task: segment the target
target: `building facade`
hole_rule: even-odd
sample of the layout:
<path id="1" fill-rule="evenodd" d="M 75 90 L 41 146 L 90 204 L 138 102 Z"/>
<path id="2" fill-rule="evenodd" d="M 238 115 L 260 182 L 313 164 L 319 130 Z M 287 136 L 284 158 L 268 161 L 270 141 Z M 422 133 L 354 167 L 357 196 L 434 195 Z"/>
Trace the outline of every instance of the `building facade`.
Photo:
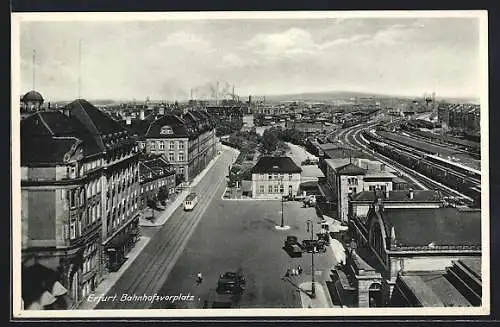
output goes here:
<path id="1" fill-rule="evenodd" d="M 260 158 L 251 170 L 252 176 L 252 198 L 280 198 L 285 195 L 293 196 L 298 194 L 300 186 L 302 169 L 295 164 L 291 158 L 287 157 L 269 157 L 265 156 Z"/>
<path id="2" fill-rule="evenodd" d="M 146 157 L 141 158 L 139 167 L 140 175 L 140 189 L 141 201 L 140 208 L 142 209 L 146 208 L 148 199 L 158 199 L 158 194 L 163 191 L 167 197 L 173 195 L 175 192 L 176 183 L 175 178 L 175 170 L 172 170 L 167 160 L 160 156 L 151 155 Z"/>
<path id="3" fill-rule="evenodd" d="M 108 271 L 116 269 L 123 261 L 127 252 L 133 245 L 138 236 L 138 205 L 139 191 L 137 145 L 122 127 L 85 100 L 75 100 L 60 111 L 40 111 L 23 120 L 21 126 L 21 182 L 22 198 L 23 258 L 28 265 L 32 262 L 43 264 L 59 273 L 63 285 L 69 290 L 72 306 L 76 306 L 92 292 Z"/>
<path id="4" fill-rule="evenodd" d="M 201 172 L 216 155 L 216 138 L 214 125 L 210 116 L 206 113 L 202 111 L 194 111 L 183 114 L 183 118 L 178 115 L 174 115 L 168 114 L 163 116 L 151 123 L 145 136 L 146 144 L 146 152 L 154 154 L 159 154 L 165 157 L 175 170 L 177 174 L 182 176 L 183 180 L 189 182 Z"/>
<path id="5" fill-rule="evenodd" d="M 380 190 L 384 192 L 392 191 L 392 180 L 397 176 L 386 170 L 384 165 L 378 162 L 365 159 L 358 158 L 350 159 L 325 159 L 326 175 L 326 181 L 328 185 L 336 194 L 338 219 L 344 222 L 348 222 L 349 202 L 350 196 L 359 192 Z"/>
<path id="6" fill-rule="evenodd" d="M 463 209 L 450 207 L 404 208 L 385 208 L 383 199 L 379 199 L 370 209 L 367 216 L 353 217 L 349 222 L 349 232 L 352 237 L 355 251 L 366 262 L 381 276 L 380 282 L 379 305 L 384 307 L 390 303 L 398 276 L 418 272 L 436 272 L 446 270 L 454 261 L 481 258 L 481 217 L 479 210 Z M 359 294 L 368 294 L 370 290 L 364 289 L 356 289 Z"/>

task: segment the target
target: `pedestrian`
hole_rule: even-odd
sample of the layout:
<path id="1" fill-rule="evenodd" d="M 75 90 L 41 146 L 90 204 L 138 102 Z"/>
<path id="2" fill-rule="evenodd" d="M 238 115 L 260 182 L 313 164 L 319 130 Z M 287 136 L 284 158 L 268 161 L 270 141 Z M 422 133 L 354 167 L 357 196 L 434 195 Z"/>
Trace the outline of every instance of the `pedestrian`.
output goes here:
<path id="1" fill-rule="evenodd" d="M 298 272 L 297 269 L 293 268 L 292 271 L 292 276 L 298 276 Z"/>
<path id="2" fill-rule="evenodd" d="M 303 269 L 299 264 L 298 268 L 297 266 L 298 274 L 301 275 L 303 271 Z"/>
<path id="3" fill-rule="evenodd" d="M 202 274 L 200 271 L 197 275 L 197 284 L 201 284 L 203 279 Z"/>

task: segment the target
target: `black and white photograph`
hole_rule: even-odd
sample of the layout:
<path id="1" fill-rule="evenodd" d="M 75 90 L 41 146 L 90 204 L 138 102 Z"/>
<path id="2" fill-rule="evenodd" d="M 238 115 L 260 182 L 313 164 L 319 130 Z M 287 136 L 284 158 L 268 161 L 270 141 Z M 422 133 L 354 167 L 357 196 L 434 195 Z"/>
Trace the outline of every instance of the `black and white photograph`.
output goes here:
<path id="1" fill-rule="evenodd" d="M 75 317 L 369 316 L 482 315 L 490 314 L 488 123 L 488 50 L 487 11 L 409 11 L 70 13 L 12 13 L 12 302 L 14 318 Z"/>

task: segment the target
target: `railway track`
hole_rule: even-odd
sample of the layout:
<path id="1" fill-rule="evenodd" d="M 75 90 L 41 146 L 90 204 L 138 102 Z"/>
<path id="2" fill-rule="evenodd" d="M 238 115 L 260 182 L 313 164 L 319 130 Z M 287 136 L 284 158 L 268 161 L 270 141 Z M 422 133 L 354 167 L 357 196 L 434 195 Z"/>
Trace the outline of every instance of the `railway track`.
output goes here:
<path id="1" fill-rule="evenodd" d="M 464 204 L 471 204 L 475 201 L 471 197 L 419 173 L 412 169 L 388 157 L 376 152 L 368 147 L 369 141 L 362 136 L 362 131 L 372 128 L 378 124 L 378 122 L 370 124 L 355 126 L 341 131 L 339 134 L 339 139 L 342 139 L 345 144 L 357 149 L 384 163 L 390 167 L 396 168 L 398 171 L 402 172 L 412 180 L 417 182 L 421 187 L 423 189 L 428 189 L 439 190 L 444 197 L 457 199 Z"/>
<path id="2" fill-rule="evenodd" d="M 393 147 L 402 153 L 404 153 L 408 156 L 414 158 L 423 162 L 427 162 L 428 164 L 443 170 L 444 171 L 448 171 L 450 168 L 444 165 L 425 159 L 429 153 L 413 148 L 407 147 L 403 147 L 400 143 L 384 138 L 382 142 L 387 144 Z M 474 178 L 466 174 L 455 171 L 452 172 L 456 176 L 474 184 L 480 187 L 480 179 Z"/>

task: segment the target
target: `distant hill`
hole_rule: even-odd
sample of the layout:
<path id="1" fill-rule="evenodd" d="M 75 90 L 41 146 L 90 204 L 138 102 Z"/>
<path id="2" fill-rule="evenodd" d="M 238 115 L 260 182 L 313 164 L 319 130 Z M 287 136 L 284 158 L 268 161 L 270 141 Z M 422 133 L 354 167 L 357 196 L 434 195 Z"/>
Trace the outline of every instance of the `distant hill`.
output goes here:
<path id="1" fill-rule="evenodd" d="M 327 102 L 331 102 L 335 100 L 348 100 L 352 98 L 379 97 L 391 97 L 393 96 L 378 94 L 373 94 L 361 92 L 345 91 L 334 91 L 330 92 L 322 92 L 302 93 L 292 94 L 270 95 L 266 95 L 264 99 L 275 102 L 284 101 L 312 101 Z M 260 100 L 264 98 L 264 96 L 252 96 L 255 100 Z"/>
<path id="2" fill-rule="evenodd" d="M 367 98 L 371 97 L 378 98 L 388 98 L 405 99 L 420 98 L 423 96 L 401 95 L 392 95 L 362 92 L 348 91 L 333 91 L 329 92 L 320 92 L 302 93 L 292 94 L 270 95 L 262 95 L 252 96 L 253 99 L 258 101 L 263 99 L 265 97 L 266 101 L 273 102 L 287 101 L 326 102 L 331 102 L 337 100 L 348 100 L 352 98 Z M 437 97 L 437 100 L 442 100 L 457 103 L 479 103 L 478 99 L 467 97 Z"/>

